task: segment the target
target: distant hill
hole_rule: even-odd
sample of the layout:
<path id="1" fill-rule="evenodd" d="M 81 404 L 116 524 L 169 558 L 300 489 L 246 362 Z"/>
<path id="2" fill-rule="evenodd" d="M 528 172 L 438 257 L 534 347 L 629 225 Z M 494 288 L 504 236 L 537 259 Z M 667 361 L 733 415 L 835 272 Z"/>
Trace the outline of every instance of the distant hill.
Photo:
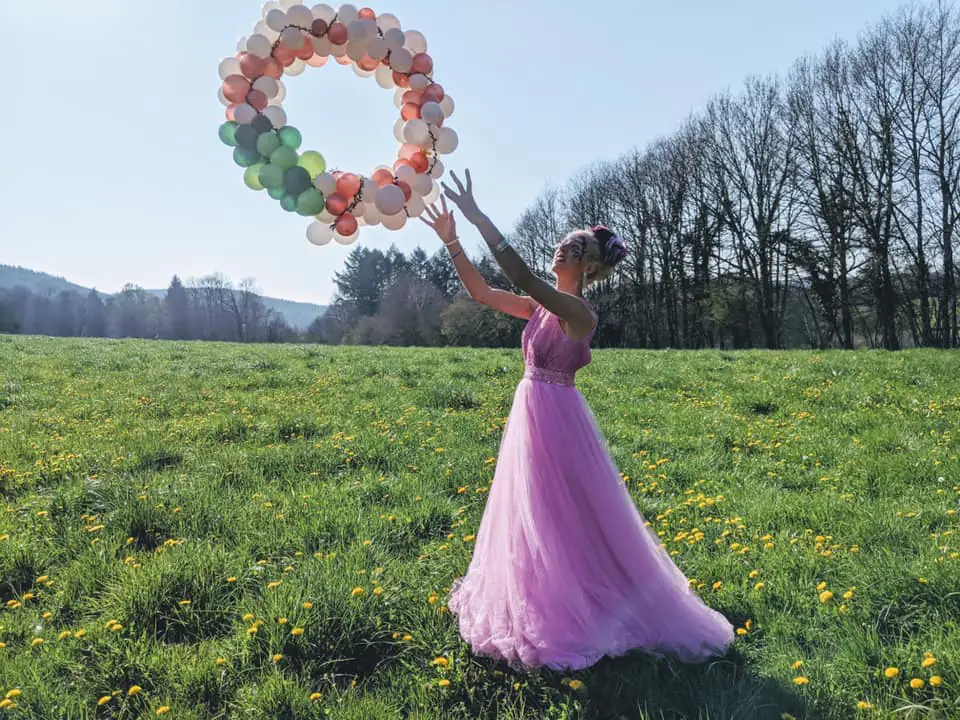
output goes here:
<path id="1" fill-rule="evenodd" d="M 56 294 L 63 291 L 71 291 L 81 293 L 89 293 L 91 289 L 70 282 L 63 278 L 23 268 L 0 264 L 0 289 L 8 289 L 18 286 L 22 286 L 38 294 Z M 281 315 L 290 326 L 296 329 L 305 329 L 319 316 L 323 315 L 328 310 L 326 306 L 261 296 L 265 306 Z M 145 291 L 162 298 L 166 293 L 166 289 Z"/>

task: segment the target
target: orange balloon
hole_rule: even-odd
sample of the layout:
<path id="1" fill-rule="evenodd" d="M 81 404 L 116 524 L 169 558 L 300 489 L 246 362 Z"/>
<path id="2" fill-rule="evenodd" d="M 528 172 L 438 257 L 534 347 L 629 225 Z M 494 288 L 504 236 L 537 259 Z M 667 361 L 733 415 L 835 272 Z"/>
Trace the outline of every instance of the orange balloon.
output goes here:
<path id="1" fill-rule="evenodd" d="M 375 172 L 372 177 L 373 182 L 380 188 L 393 183 L 394 177 L 392 173 L 385 169 L 381 168 Z"/>
<path id="2" fill-rule="evenodd" d="M 326 200 L 326 209 L 333 215 L 340 215 L 348 208 L 348 202 L 345 198 L 338 194 L 333 194 Z"/>
<path id="3" fill-rule="evenodd" d="M 246 99 L 247 103 L 254 107 L 258 112 L 262 112 L 268 105 L 268 97 L 261 91 L 255 89 L 250 91 Z"/>
<path id="4" fill-rule="evenodd" d="M 314 54 L 308 61 L 307 59 L 307 64 L 313 67 L 320 67 L 324 66 L 327 62 L 329 56 L 323 56 Z"/>
<path id="5" fill-rule="evenodd" d="M 423 102 L 432 102 L 439 103 L 445 98 L 445 91 L 441 85 L 434 83 L 427 87 L 422 94 Z"/>
<path id="6" fill-rule="evenodd" d="M 266 59 L 265 64 L 264 74 L 272 78 L 279 80 L 283 74 L 283 66 L 272 56 Z"/>
<path id="7" fill-rule="evenodd" d="M 342 45 L 346 43 L 349 36 L 347 26 L 339 22 L 335 22 L 328 28 L 327 37 L 333 45 Z"/>
<path id="8" fill-rule="evenodd" d="M 239 61 L 242 74 L 250 80 L 254 80 L 264 74 L 265 63 L 264 58 L 245 52 L 239 55 Z"/>
<path id="9" fill-rule="evenodd" d="M 409 201 L 412 196 L 412 189 L 410 185 L 405 182 L 401 181 L 397 181 L 397 186 L 403 191 L 406 201 Z"/>
<path id="10" fill-rule="evenodd" d="M 376 15 L 375 11 L 368 7 L 364 7 L 358 11 L 358 17 L 361 19 L 376 19 Z"/>
<path id="11" fill-rule="evenodd" d="M 417 173 L 425 173 L 429 167 L 429 161 L 426 155 L 423 151 L 418 151 L 409 158 L 409 162 Z"/>
<path id="12" fill-rule="evenodd" d="M 380 63 L 366 55 L 357 63 L 362 70 L 369 71 L 375 71 Z"/>
<path id="13" fill-rule="evenodd" d="M 394 71 L 393 74 L 394 83 L 399 87 L 406 88 L 404 87 L 409 87 L 410 81 L 409 76 L 405 74 Z"/>
<path id="14" fill-rule="evenodd" d="M 411 72 L 415 74 L 418 73 L 425 75 L 429 75 L 432 73 L 434 65 L 431 56 L 426 53 L 419 53 L 414 56 Z"/>
<path id="15" fill-rule="evenodd" d="M 421 91 L 409 90 L 402 95 L 402 102 L 405 104 L 410 103 L 418 105 L 418 106 L 423 104 L 423 94 Z"/>
<path id="16" fill-rule="evenodd" d="M 412 103 L 408 103 L 403 105 L 401 112 L 401 116 L 406 122 L 414 119 L 420 119 L 421 115 L 420 106 Z"/>
<path id="17" fill-rule="evenodd" d="M 288 67 L 293 63 L 296 58 L 296 54 L 286 46 L 281 44 L 275 48 L 273 55 L 280 64 L 284 67 Z"/>
<path id="18" fill-rule="evenodd" d="M 353 198 L 359 191 L 361 187 L 361 181 L 357 176 L 351 173 L 345 173 L 337 181 L 336 189 L 338 194 L 346 198 Z"/>
<path id="19" fill-rule="evenodd" d="M 223 82 L 222 89 L 225 97 L 232 103 L 243 103 L 250 90 L 250 82 L 244 77 L 240 75 L 229 75 Z"/>
<path id="20" fill-rule="evenodd" d="M 345 212 L 336 222 L 336 230 L 342 237 L 350 237 L 358 230 L 358 220 L 350 213 Z"/>
<path id="21" fill-rule="evenodd" d="M 304 36 L 304 45 L 299 50 L 295 51 L 295 55 L 300 59 L 306 61 L 313 57 L 315 53 L 312 38 Z"/>

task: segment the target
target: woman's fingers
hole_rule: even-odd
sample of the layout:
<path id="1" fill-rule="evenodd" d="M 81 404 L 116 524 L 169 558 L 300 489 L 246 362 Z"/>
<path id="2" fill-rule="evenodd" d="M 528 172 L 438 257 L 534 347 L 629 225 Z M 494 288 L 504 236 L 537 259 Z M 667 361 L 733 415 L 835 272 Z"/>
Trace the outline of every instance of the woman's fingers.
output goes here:
<path id="1" fill-rule="evenodd" d="M 466 193 L 472 193 L 472 186 L 473 188 L 471 173 L 469 169 L 465 169 L 466 185 Z"/>
<path id="2" fill-rule="evenodd" d="M 451 177 L 456 185 L 461 194 L 466 192 L 465 188 L 463 184 L 455 172 L 451 171 Z"/>
<path id="3" fill-rule="evenodd" d="M 446 203 L 446 199 L 445 196 L 441 196 L 441 203 L 444 214 L 450 214 Z"/>

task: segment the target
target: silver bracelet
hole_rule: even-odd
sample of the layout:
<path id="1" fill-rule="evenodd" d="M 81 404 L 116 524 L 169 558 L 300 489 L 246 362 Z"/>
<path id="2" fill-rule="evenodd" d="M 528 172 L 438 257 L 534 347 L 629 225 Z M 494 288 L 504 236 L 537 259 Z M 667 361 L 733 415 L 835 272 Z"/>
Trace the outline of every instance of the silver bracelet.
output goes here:
<path id="1" fill-rule="evenodd" d="M 510 245 L 504 237 L 494 249 L 494 252 L 502 252 L 506 249 L 510 247 Z"/>
<path id="2" fill-rule="evenodd" d="M 450 254 L 450 259 L 453 260 L 460 255 L 464 253 L 462 249 L 455 253 L 451 255 Z"/>

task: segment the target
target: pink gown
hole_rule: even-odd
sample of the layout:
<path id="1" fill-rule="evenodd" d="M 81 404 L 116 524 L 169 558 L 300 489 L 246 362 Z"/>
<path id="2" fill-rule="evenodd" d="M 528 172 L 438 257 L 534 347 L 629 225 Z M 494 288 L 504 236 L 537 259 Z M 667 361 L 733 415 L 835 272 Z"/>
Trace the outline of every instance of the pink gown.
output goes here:
<path id="1" fill-rule="evenodd" d="M 575 342 L 564 333 L 557 317 L 540 306 L 526 325 L 521 339 L 526 372 L 517 389 L 501 443 L 494 479 L 478 532 L 473 556 L 466 574 L 452 585 L 448 605 L 458 621 L 460 633 L 475 654 L 496 658 L 518 668 L 583 669 L 605 656 L 619 656 L 636 648 L 655 655 L 672 654 L 689 663 L 724 654 L 734 638 L 733 626 L 719 613 L 703 604 L 639 513 L 613 462 L 592 413 L 574 382 L 576 372 L 591 361 L 590 338 Z"/>

